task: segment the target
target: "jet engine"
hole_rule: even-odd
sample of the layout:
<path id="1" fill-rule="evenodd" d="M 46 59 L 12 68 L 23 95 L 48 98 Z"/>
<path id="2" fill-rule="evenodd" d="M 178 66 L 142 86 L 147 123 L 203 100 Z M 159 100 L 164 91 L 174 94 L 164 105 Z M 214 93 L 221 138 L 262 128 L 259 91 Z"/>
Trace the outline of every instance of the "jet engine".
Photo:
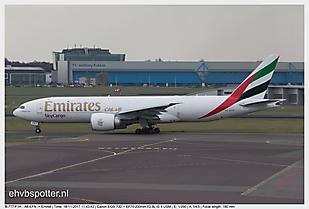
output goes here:
<path id="1" fill-rule="evenodd" d="M 100 131 L 105 131 L 117 129 L 126 128 L 126 126 L 125 124 L 121 124 L 121 122 L 119 118 L 113 114 L 109 113 L 96 113 L 91 115 L 91 126 L 93 130 Z"/>

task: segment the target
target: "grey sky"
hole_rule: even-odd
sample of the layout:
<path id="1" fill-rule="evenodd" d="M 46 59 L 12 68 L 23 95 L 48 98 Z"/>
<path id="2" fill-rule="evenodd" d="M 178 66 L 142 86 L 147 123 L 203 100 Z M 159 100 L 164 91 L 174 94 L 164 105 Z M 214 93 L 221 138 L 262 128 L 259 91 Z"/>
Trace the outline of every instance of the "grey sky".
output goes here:
<path id="1" fill-rule="evenodd" d="M 127 61 L 136 60 L 154 60 L 161 57 L 164 61 L 187 60 L 196 61 L 201 59 L 208 60 L 263 60 L 270 54 L 281 54 L 281 61 L 304 61 L 304 6 L 300 5 L 250 6 L 216 6 L 212 5 L 194 6 L 80 6 L 32 6 L 9 5 L 5 7 L 5 57 L 10 60 L 29 61 L 37 60 L 44 61 L 52 61 L 52 51 L 60 51 L 68 46 L 72 48 L 74 44 L 91 47 L 109 48 L 112 53 L 125 53 Z"/>

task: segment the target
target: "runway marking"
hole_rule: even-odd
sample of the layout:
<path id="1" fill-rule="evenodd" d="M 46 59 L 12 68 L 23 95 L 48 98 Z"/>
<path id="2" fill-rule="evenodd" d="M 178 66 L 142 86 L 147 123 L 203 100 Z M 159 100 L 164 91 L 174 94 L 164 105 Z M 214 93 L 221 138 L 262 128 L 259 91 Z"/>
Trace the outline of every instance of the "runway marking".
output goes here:
<path id="1" fill-rule="evenodd" d="M 154 148 L 150 147 L 143 148 L 145 147 L 141 147 L 137 148 L 137 149 L 142 150 L 161 150 L 159 149 L 168 150 L 177 150 L 177 148 L 175 147 L 165 148 L 167 147 L 163 148 L 157 148 L 159 147 Z M 113 149 L 117 150 L 121 149 L 124 150 L 128 149 L 135 150 L 136 148 L 131 147 L 133 148 L 124 147 L 120 148 L 121 147 L 114 147 L 116 148 L 111 147 L 105 148 L 107 147 L 100 147 L 97 149 L 103 150 L 110 149 L 108 150 Z"/>
<path id="2" fill-rule="evenodd" d="M 289 144 L 287 145 L 303 146 L 298 144 L 295 145 L 295 143 L 301 142 L 300 141 L 294 140 L 295 141 L 290 140 L 288 141 L 276 140 L 272 140 L 270 141 L 266 141 L 267 144 L 274 144 L 285 145 Z"/>
<path id="3" fill-rule="evenodd" d="M 111 151 L 106 151 L 108 150 L 106 149 L 111 150 L 114 148 L 110 147 L 106 148 L 107 147 L 100 147 L 97 149 L 91 149 L 73 148 L 55 147 L 49 147 L 46 146 L 42 147 L 28 147 L 26 148 L 42 149 L 46 148 L 55 149 L 62 149 L 77 150 L 94 151 L 100 152 L 102 150 L 106 152 L 113 153 L 115 153 Z M 198 151 L 198 150 L 202 151 L 213 150 L 211 151 L 218 150 L 232 150 L 228 148 L 220 149 L 222 148 L 217 148 L 219 149 L 186 149 L 186 151 Z M 163 150 L 167 150 L 170 148 L 165 147 L 161 148 L 155 147 L 157 148 L 153 148 L 151 149 L 158 151 Z M 142 150 L 144 150 L 144 147 L 131 147 L 131 150 L 137 149 Z M 175 147 L 172 149 L 176 150 L 179 149 Z M 121 149 L 119 146 L 118 149 Z M 172 150 L 171 148 L 170 150 Z"/>
<path id="4" fill-rule="evenodd" d="M 42 149 L 46 148 L 51 149 L 61 149 L 76 150 L 91 151 L 102 152 L 102 151 L 95 149 L 91 149 L 77 148 L 72 148 L 58 147 L 27 147 L 27 148 Z M 107 152 L 112 152 L 110 151 L 104 151 Z"/>
<path id="5" fill-rule="evenodd" d="M 274 147 L 267 147 L 263 144 L 259 143 L 258 145 L 251 146 L 253 145 L 236 145 L 230 144 L 226 145 L 208 144 L 207 143 L 205 144 L 200 143 L 186 142 L 177 141 L 177 143 L 183 144 L 187 144 L 198 145 L 202 147 L 202 146 L 206 146 L 205 149 L 201 148 L 201 150 L 232 150 L 237 149 L 237 150 L 241 149 L 250 148 L 257 149 L 261 149 L 265 150 L 266 149 L 282 149 L 286 147 L 283 147 L 278 148 Z M 285 148 L 288 149 L 300 149 L 297 147 L 289 147 L 291 146 Z M 283 145 L 282 143 L 281 145 Z M 284 145 L 286 145 L 285 143 Z M 301 146 L 300 144 L 299 146 Z"/>
<path id="6" fill-rule="evenodd" d="M 44 138 L 46 136 L 30 136 L 25 138 L 34 138 L 32 139 L 40 138 Z"/>
<path id="7" fill-rule="evenodd" d="M 78 140 L 81 141 L 89 141 L 89 139 L 85 139 L 83 140 Z"/>
<path id="8" fill-rule="evenodd" d="M 167 147 L 161 148 L 157 147 L 153 148 L 149 146 L 153 145 L 152 144 L 145 146 L 145 145 L 135 148 L 137 147 L 130 147 L 132 148 L 128 147 L 99 147 L 98 149 L 102 150 L 113 149 L 118 150 L 120 149 L 125 150 L 129 149 L 134 150 L 136 149 L 141 150 L 161 150 L 159 149 L 168 150 L 177 150 L 177 147 Z"/>
<path id="9" fill-rule="evenodd" d="M 284 173 L 290 169 L 294 167 L 299 164 L 299 163 L 303 161 L 303 159 L 300 160 L 292 164 L 286 168 L 282 170 L 270 177 L 260 183 L 256 185 L 250 189 L 249 189 L 245 192 L 244 192 L 240 195 L 247 195 L 265 184 L 275 178 Z"/>
<path id="10" fill-rule="evenodd" d="M 285 141 L 280 140 L 283 143 L 271 143 L 274 141 L 279 141 L 279 140 L 275 140 L 269 141 L 270 143 L 268 144 L 278 144 L 282 145 L 297 146 L 303 146 L 303 142 L 302 144 L 294 144 L 296 143 L 300 143 L 304 141 L 301 139 L 294 139 L 293 141 L 289 140 Z M 200 139 L 201 137 L 205 137 L 204 139 L 208 141 L 207 138 L 204 136 L 199 136 L 193 137 L 195 136 L 190 136 L 190 139 Z M 256 141 L 253 143 L 256 143 L 260 145 L 265 144 L 265 141 Z M 251 144 L 251 141 L 244 140 L 246 141 L 241 140 L 236 142 L 240 143 L 244 143 L 243 142 L 247 143 L 250 142 Z M 216 139 L 210 139 L 209 142 L 214 142 L 219 141 Z M 206 135 L 205 134 L 213 135 L 216 133 L 200 133 L 200 135 L 202 134 Z M 195 144 L 195 143 L 186 142 L 180 141 L 182 142 L 177 141 L 180 143 Z M 234 142 L 229 140 L 225 141 L 226 140 L 220 142 L 227 142 L 231 143 Z M 179 139 L 184 140 L 188 139 L 186 138 L 178 137 L 180 138 Z M 236 134 L 240 135 L 244 135 L 246 134 L 237 133 Z M 230 133 L 219 133 L 222 134 L 232 134 Z M 293 149 L 295 149 L 292 147 L 288 147 Z M 205 144 L 200 144 L 203 145 Z M 230 145 L 233 146 L 235 145 Z M 244 147 L 246 146 L 241 146 Z M 217 134 L 219 134 L 218 132 Z M 198 144 L 197 142 L 196 144 Z"/>
<path id="11" fill-rule="evenodd" d="M 235 162 L 248 163 L 255 164 L 268 165 L 277 166 L 286 167 L 287 165 L 278 164 L 264 163 L 260 162 L 248 161 L 239 160 L 227 159 L 222 158 L 206 157 L 201 157 L 199 158 L 211 159 L 215 160 L 228 161 Z"/>
<path id="12" fill-rule="evenodd" d="M 79 163 L 67 166 L 59 168 L 44 172 L 28 176 L 13 180 L 5 182 L 5 184 L 9 184 L 10 183 L 27 179 L 32 178 L 43 175 L 49 174 L 57 171 L 62 170 L 69 168 L 70 168 L 81 165 L 93 162 L 107 158 L 111 157 L 116 156 L 127 153 L 128 152 L 133 151 L 133 149 L 131 149 L 117 153 L 114 152 L 113 154 L 101 157 L 91 160 L 86 161 Z M 140 146 L 140 147 L 144 147 L 151 146 L 156 144 L 160 144 L 174 141 L 175 139 L 174 137 L 174 140 L 169 140 L 155 143 L 151 144 L 148 144 Z M 75 148 L 70 148 L 73 149 Z"/>
<path id="13" fill-rule="evenodd" d="M 76 166 L 85 164 L 89 163 L 103 159 L 114 156 L 120 155 L 130 151 L 132 150 L 127 150 L 119 153 L 113 153 L 115 154 L 105 156 L 91 160 L 75 164 L 63 167 L 56 169 L 41 173 L 28 176 L 13 180 L 5 182 L 5 184 L 6 184 L 10 183 L 27 179 L 32 178 L 39 176 L 48 174 L 52 173 L 56 171 L 63 170 L 69 168 L 75 167 Z"/>
<path id="14" fill-rule="evenodd" d="M 259 194 L 258 197 L 262 197 L 273 198 L 285 198 L 285 197 L 279 196 L 280 194 L 278 196 L 272 195 L 266 194 L 268 195 L 263 194 Z M 303 200 L 304 199 L 303 196 L 299 197 L 294 197 L 296 196 L 292 197 L 288 197 L 286 198 L 297 199 Z"/>
<path id="15" fill-rule="evenodd" d="M 304 171 L 304 167 L 298 171 L 287 178 L 275 186 L 282 189 L 292 190 L 301 191 L 305 191 L 302 189 L 297 189 L 291 188 L 281 187 L 282 183 L 283 184 L 298 174 L 303 171 Z"/>
<path id="16" fill-rule="evenodd" d="M 124 168 L 107 168 L 103 169 L 97 169 L 83 170 L 67 171 L 62 171 L 56 173 L 58 174 L 71 173 L 75 173 L 90 172 L 105 171 L 110 171 L 121 170 Z"/>

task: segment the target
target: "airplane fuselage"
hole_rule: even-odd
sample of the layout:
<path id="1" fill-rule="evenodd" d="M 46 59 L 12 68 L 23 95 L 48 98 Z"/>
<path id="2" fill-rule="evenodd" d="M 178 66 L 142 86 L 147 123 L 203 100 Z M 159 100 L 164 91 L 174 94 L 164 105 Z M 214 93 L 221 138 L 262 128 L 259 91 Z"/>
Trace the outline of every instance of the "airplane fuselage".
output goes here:
<path id="1" fill-rule="evenodd" d="M 159 116 L 160 120 L 156 122 L 162 123 L 194 121 L 199 122 L 208 121 L 230 117 L 232 117 L 264 109 L 271 108 L 264 105 L 251 107 L 251 108 L 241 106 L 237 103 L 217 114 L 209 117 L 201 118 L 220 104 L 228 97 L 224 96 L 150 96 L 132 97 L 120 96 L 118 97 L 50 97 L 34 100 L 23 104 L 24 108 L 20 108 L 15 110 L 14 114 L 18 114 L 18 117 L 23 119 L 28 120 L 46 123 L 89 123 L 92 114 L 97 113 L 111 113 L 116 114 L 123 111 L 135 110 L 136 109 L 148 107 L 157 106 L 168 103 L 178 103 L 178 104 L 168 108 Z"/>

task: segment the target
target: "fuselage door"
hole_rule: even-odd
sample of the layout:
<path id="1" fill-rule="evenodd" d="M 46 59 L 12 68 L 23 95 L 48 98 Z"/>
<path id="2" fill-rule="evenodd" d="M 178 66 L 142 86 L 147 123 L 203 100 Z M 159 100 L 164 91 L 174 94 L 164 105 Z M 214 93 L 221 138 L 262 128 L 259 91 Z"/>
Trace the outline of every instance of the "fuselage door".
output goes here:
<path id="1" fill-rule="evenodd" d="M 43 104 L 42 103 L 38 103 L 36 108 L 37 112 L 38 113 L 42 113 L 43 108 Z"/>

